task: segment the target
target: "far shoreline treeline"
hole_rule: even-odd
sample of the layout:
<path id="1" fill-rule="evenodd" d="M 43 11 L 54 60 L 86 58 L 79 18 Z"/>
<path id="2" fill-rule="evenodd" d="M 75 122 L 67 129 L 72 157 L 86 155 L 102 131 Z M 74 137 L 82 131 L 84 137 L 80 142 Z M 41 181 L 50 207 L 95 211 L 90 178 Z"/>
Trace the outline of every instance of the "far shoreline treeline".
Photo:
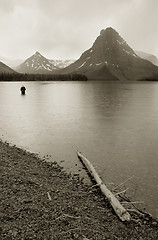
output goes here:
<path id="1" fill-rule="evenodd" d="M 27 81 L 87 81 L 88 79 L 85 75 L 81 74 L 47 74 L 31 74 L 13 73 L 1 73 L 0 76 L 0 81 L 5 81 L 9 82 L 20 81 L 18 82 Z"/>
<path id="2" fill-rule="evenodd" d="M 158 75 L 154 75 L 156 76 L 153 76 L 146 78 L 139 79 L 139 81 L 158 81 Z"/>

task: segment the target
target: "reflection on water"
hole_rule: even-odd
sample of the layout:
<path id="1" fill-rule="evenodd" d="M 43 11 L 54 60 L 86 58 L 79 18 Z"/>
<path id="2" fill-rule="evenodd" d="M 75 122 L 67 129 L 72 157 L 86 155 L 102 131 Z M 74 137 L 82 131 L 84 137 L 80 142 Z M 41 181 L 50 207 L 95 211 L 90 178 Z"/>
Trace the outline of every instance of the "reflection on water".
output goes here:
<path id="1" fill-rule="evenodd" d="M 59 162 L 63 161 L 62 165 L 69 171 L 83 173 L 82 167 L 77 158 L 74 149 L 75 148 L 82 152 L 94 165 L 104 181 L 108 184 L 112 181 L 118 184 L 134 175 L 132 179 L 128 184 L 132 183 L 129 193 L 136 194 L 137 200 L 141 200 L 145 202 L 146 209 L 156 216 L 158 216 L 158 150 L 157 152 L 158 139 L 157 135 L 158 129 L 158 83 L 137 83 L 81 82 L 36 82 L 24 83 L 27 90 L 25 95 L 21 96 L 20 91 L 21 83 L 4 83 L 0 82 L 0 137 L 13 143 L 43 155 L 51 155 L 51 160 L 55 160 Z"/>

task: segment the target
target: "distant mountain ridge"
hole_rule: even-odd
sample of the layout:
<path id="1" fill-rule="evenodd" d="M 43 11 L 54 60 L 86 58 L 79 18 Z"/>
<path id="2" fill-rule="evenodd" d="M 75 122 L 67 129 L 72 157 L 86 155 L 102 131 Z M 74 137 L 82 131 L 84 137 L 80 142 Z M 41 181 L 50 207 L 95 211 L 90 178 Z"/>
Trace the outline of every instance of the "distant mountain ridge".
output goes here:
<path id="1" fill-rule="evenodd" d="M 0 74 L 8 74 L 15 73 L 15 71 L 5 64 L 1 62 L 0 63 Z"/>
<path id="2" fill-rule="evenodd" d="M 81 73 L 86 75 L 90 79 L 101 80 L 99 79 L 109 80 L 113 79 L 114 80 L 118 79 L 121 80 L 136 80 L 141 78 L 148 77 L 157 73 L 158 72 L 158 68 L 148 61 L 140 58 L 134 51 L 116 31 L 112 28 L 109 28 L 101 30 L 100 34 L 95 41 L 92 47 L 83 53 L 79 59 L 61 71 L 63 73 Z"/>
<path id="3" fill-rule="evenodd" d="M 15 68 L 23 62 L 23 60 L 21 59 L 13 59 L 15 60 L 7 58 L 2 56 L 0 56 L 0 61 L 2 62 L 11 68 L 15 69 L 13 68 Z"/>
<path id="4" fill-rule="evenodd" d="M 39 52 L 37 52 L 27 59 L 15 69 L 18 73 L 39 74 L 80 74 L 85 75 L 88 79 L 93 80 L 134 80 L 151 78 L 157 76 L 158 76 L 158 67 L 150 62 L 156 61 L 156 57 L 152 55 L 139 52 L 135 52 L 125 41 L 119 34 L 117 31 L 110 27 L 100 31 L 100 35 L 96 39 L 93 44 L 92 47 L 85 51 L 78 60 L 50 60 L 41 55 Z M 5 64 L 1 63 L 0 68 L 0 72 L 14 72 L 14 70 L 10 68 Z"/>
<path id="5" fill-rule="evenodd" d="M 138 56 L 151 62 L 155 65 L 158 66 L 158 58 L 156 56 L 149 53 L 144 52 L 140 51 L 136 51 L 136 53 Z"/>

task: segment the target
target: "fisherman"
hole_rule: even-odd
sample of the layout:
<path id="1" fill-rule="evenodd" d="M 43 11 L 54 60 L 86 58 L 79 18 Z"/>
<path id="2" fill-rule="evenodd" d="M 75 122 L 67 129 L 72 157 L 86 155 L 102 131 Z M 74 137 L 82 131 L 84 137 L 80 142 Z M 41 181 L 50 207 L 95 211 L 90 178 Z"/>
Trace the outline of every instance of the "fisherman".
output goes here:
<path id="1" fill-rule="evenodd" d="M 21 94 L 24 95 L 25 95 L 26 88 L 24 87 L 26 86 L 23 86 L 19 89 L 21 90 Z"/>

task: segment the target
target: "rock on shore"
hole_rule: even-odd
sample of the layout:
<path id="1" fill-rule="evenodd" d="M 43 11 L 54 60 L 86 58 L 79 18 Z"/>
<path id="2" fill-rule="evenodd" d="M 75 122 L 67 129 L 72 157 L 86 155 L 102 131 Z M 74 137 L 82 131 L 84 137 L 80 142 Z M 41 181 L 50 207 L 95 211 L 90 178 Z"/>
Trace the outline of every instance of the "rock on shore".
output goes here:
<path id="1" fill-rule="evenodd" d="M 0 154 L 1 176 L 1 182 L 2 192 L 0 196 L 1 203 L 0 208 L 1 216 L 1 224 L 0 228 L 1 234 L 1 239 L 6 240 L 39 239 L 43 240 L 72 239 L 92 240 L 99 239 L 97 240 L 109 239 L 113 240 L 118 239 L 123 240 L 128 239 L 158 239 L 158 222 L 149 216 L 145 218 L 133 214 L 131 223 L 122 223 L 117 217 L 108 203 L 96 188 L 91 188 L 82 182 L 78 175 L 71 175 L 66 173 L 56 162 L 50 163 L 40 159 L 34 154 L 29 153 L 16 147 L 0 141 Z"/>

